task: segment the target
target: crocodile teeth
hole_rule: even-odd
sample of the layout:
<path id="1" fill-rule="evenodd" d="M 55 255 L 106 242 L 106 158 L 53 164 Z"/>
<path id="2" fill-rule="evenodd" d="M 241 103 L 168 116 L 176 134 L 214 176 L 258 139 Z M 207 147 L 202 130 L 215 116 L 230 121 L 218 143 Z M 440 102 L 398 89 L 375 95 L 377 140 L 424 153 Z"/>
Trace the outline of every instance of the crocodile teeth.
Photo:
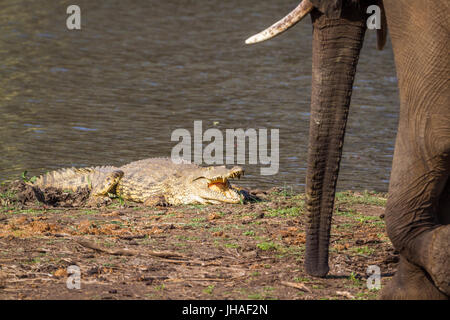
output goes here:
<path id="1" fill-rule="evenodd" d="M 217 177 L 212 179 L 211 178 L 210 183 L 214 184 L 212 183 L 226 183 L 227 181 L 227 179 L 222 177 Z"/>
<path id="2" fill-rule="evenodd" d="M 243 172 L 241 171 L 236 171 L 238 172 L 234 172 L 230 173 L 229 177 L 232 178 L 236 178 L 240 179 L 241 175 L 243 175 Z"/>

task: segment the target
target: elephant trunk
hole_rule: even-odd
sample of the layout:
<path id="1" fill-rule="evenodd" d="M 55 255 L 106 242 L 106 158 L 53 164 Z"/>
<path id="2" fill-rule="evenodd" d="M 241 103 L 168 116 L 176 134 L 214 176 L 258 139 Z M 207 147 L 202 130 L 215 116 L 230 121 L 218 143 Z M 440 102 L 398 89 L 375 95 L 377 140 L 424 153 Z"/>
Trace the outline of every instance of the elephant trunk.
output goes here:
<path id="1" fill-rule="evenodd" d="M 340 18 L 332 19 L 328 18 L 317 10 L 311 12 L 313 24 L 313 51 L 311 109 L 308 156 L 308 167 L 306 181 L 306 205 L 308 216 L 305 265 L 307 273 L 314 276 L 324 277 L 329 272 L 328 261 L 328 251 L 331 223 L 336 186 L 352 89 L 356 68 L 366 29 L 364 14 L 362 9 L 358 11 L 352 10 L 350 16 L 346 17 L 344 12 Z"/>

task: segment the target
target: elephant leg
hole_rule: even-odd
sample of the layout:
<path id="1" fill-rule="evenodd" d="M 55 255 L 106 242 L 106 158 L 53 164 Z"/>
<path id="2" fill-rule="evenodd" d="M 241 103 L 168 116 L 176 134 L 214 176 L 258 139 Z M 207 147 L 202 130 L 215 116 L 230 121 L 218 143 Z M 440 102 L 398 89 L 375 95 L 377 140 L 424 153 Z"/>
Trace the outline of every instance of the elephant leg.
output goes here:
<path id="1" fill-rule="evenodd" d="M 448 74 L 450 70 L 450 62 L 448 58 L 450 47 L 448 41 L 441 41 L 448 36 L 448 29 L 442 19 L 450 14 L 450 6 L 437 1 L 383 0 L 390 32 L 399 82 L 400 106 L 399 127 L 396 142 L 385 217 L 387 232 L 394 246 L 408 262 L 422 268 L 429 276 L 433 284 L 446 295 L 450 296 L 450 241 L 449 209 L 450 143 L 450 97 L 448 87 Z"/>
<path id="2" fill-rule="evenodd" d="M 439 202 L 438 211 L 437 210 L 438 219 L 439 223 L 444 224 L 450 224 L 450 177 L 449 177 Z"/>
<path id="3" fill-rule="evenodd" d="M 436 288 L 429 276 L 424 270 L 416 265 L 411 263 L 404 257 L 400 255 L 400 260 L 397 271 L 393 278 L 382 290 L 380 295 L 380 299 L 385 300 L 402 300 L 406 299 L 423 300 L 429 299 L 434 300 L 445 300 L 449 298 Z"/>
<path id="4" fill-rule="evenodd" d="M 440 174 L 425 172 L 425 168 L 420 169 L 420 165 L 413 167 L 404 166 L 404 157 L 397 157 L 394 161 L 393 172 L 391 177 L 390 194 L 385 215 L 388 234 L 394 245 L 401 253 L 400 261 L 397 272 L 393 278 L 383 290 L 380 299 L 448 299 L 450 295 L 450 226 L 448 222 L 450 212 L 448 208 L 450 179 L 442 171 Z M 439 169 L 440 165 L 435 163 L 434 170 Z M 444 157 L 440 163 L 448 163 Z M 421 164 L 419 160 L 415 159 L 414 163 Z M 400 146 L 399 151 L 404 151 Z M 410 154 L 408 158 L 414 158 Z"/>
<path id="5" fill-rule="evenodd" d="M 440 199 L 437 211 L 438 222 L 444 225 L 435 230 L 431 244 L 430 255 L 427 268 L 432 276 L 437 286 L 450 297 L 450 177 L 449 177 Z"/>
<path id="6" fill-rule="evenodd" d="M 416 136 L 410 126 L 407 131 L 402 120 L 397 138 L 390 184 L 389 189 L 389 196 L 385 214 L 386 225 L 388 234 L 394 246 L 408 262 L 423 268 L 437 288 L 450 297 L 450 234 L 450 225 L 444 224 L 450 213 L 447 209 L 448 199 L 448 174 L 446 169 L 450 163 L 450 158 L 447 153 L 438 150 L 431 152 L 428 145 L 420 142 L 422 138 Z"/>

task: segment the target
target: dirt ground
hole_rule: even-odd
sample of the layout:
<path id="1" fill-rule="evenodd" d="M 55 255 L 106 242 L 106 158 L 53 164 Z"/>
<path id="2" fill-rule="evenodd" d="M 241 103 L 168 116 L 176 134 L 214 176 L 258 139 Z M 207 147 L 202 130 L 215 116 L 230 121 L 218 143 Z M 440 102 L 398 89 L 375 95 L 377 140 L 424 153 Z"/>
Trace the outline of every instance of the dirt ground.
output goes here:
<path id="1" fill-rule="evenodd" d="M 82 207 L 88 195 L 86 189 L 74 193 L 51 190 L 41 193 L 20 182 L 0 185 L 0 299 L 248 299 L 376 299 L 379 291 L 367 288 L 366 281 L 369 276 L 366 272 L 369 265 L 379 266 L 382 275 L 381 286 L 386 283 L 396 268 L 398 257 L 387 236 L 382 216 L 386 200 L 385 195 L 367 192 L 342 192 L 337 195 L 330 247 L 330 274 L 325 278 L 309 277 L 303 269 L 306 219 L 303 194 L 293 194 L 285 189 L 251 190 L 260 200 L 242 204 L 200 205 L 149 208 L 139 204 L 114 199 L 112 203 L 100 208 Z M 68 289 L 67 282 L 74 277 L 68 266 L 77 266 L 81 273 L 80 289 Z"/>

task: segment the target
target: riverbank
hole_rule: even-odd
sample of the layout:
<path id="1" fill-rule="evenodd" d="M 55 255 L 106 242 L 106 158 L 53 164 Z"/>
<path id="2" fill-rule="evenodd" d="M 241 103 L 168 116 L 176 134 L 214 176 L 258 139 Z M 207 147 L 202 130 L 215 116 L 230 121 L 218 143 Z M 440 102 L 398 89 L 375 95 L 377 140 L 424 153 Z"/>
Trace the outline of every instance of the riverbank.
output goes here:
<path id="1" fill-rule="evenodd" d="M 309 277 L 303 270 L 306 217 L 304 207 L 304 194 L 294 194 L 283 188 L 250 191 L 260 200 L 243 204 L 195 205 L 150 208 L 116 199 L 110 205 L 99 208 L 78 207 L 85 199 L 86 193 L 61 193 L 47 197 L 46 201 L 55 205 L 38 203 L 22 184 L 0 186 L 0 299 L 318 299 L 376 299 L 379 291 L 367 288 L 367 266 L 374 265 L 380 267 L 382 276 L 381 285 L 385 284 L 395 270 L 398 258 L 386 234 L 382 216 L 386 201 L 385 194 L 366 192 L 342 192 L 337 194 L 330 246 L 330 273 L 326 279 Z M 78 266 L 82 277 L 79 289 L 67 289 L 68 266 Z"/>

